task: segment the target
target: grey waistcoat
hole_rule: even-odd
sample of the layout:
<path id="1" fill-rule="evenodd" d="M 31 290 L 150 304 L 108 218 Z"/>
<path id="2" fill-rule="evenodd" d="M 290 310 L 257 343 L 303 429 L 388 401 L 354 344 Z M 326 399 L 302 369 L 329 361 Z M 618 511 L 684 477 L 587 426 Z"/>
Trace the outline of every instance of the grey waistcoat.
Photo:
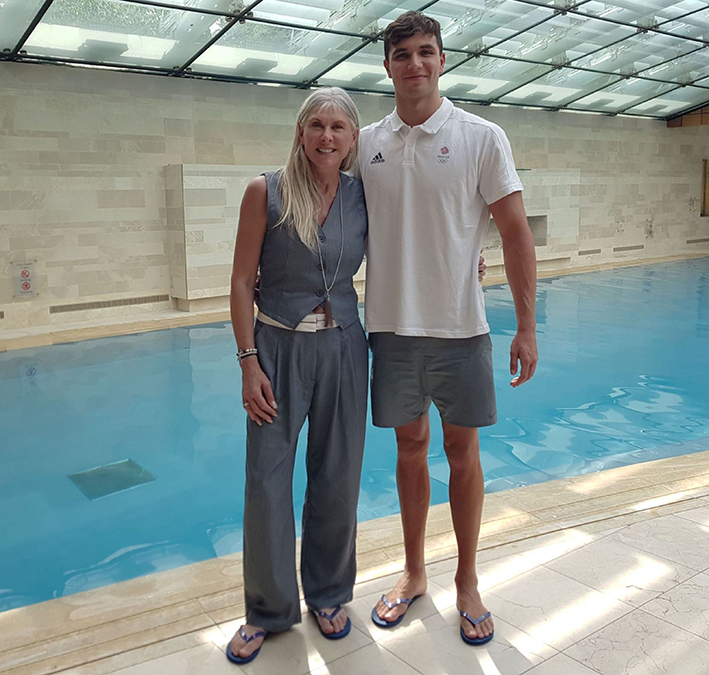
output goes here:
<path id="1" fill-rule="evenodd" d="M 284 225 L 276 226 L 281 214 L 282 204 L 278 183 L 280 172 L 265 173 L 268 196 L 267 227 L 260 258 L 261 283 L 258 306 L 266 315 L 292 328 L 298 325 L 306 315 L 325 302 L 326 294 L 317 249 L 312 251 L 302 243 L 295 232 Z M 332 282 L 340 252 L 340 198 L 344 222 L 344 247 L 339 271 L 330 295 L 333 317 L 343 329 L 358 319 L 357 294 L 353 285 L 353 277 L 362 262 L 368 228 L 362 181 L 341 173 L 340 187 L 323 226 L 319 228 L 320 244 L 328 287 Z"/>

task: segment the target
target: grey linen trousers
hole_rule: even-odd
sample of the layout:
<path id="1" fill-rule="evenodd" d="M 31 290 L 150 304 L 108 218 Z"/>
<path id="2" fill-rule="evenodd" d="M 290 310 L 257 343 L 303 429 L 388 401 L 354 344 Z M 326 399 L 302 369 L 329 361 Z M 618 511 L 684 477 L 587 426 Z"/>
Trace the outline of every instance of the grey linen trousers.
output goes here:
<path id="1" fill-rule="evenodd" d="M 366 422 L 368 365 L 367 342 L 359 320 L 346 328 L 337 327 L 310 333 L 293 331 L 267 325 L 256 321 L 255 342 L 261 367 L 270 380 L 277 404 L 278 415 L 271 424 L 258 425 L 247 420 L 247 442 L 243 561 L 247 623 L 276 633 L 286 630 L 301 619 L 295 563 L 295 528 L 292 491 L 294 462 L 299 433 L 307 417 L 309 424 L 306 461 L 307 487 L 302 519 L 301 578 L 307 606 L 316 610 L 351 601 L 356 571 L 355 548 L 358 500 Z"/>

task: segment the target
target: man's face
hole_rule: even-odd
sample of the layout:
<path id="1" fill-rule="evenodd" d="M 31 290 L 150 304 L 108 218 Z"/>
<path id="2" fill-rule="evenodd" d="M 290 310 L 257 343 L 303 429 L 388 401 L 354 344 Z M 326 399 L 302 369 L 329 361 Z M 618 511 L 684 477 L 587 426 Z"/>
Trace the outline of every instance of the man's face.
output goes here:
<path id="1" fill-rule="evenodd" d="M 395 46 L 391 47 L 388 58 L 383 62 L 388 75 L 392 80 L 397 94 L 413 98 L 423 98 L 434 92 L 438 93 L 438 80 L 443 71 L 445 62 L 445 54 L 440 52 L 435 37 L 427 34 L 417 34 L 403 40 Z"/>

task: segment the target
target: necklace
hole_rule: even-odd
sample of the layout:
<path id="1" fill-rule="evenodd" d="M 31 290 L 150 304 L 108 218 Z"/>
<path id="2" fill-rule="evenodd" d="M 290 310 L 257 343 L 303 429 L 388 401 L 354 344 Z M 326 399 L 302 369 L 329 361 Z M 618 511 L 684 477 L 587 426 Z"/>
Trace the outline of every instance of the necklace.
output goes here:
<path id="1" fill-rule="evenodd" d="M 341 246 L 337 265 L 330 285 L 328 287 L 324 261 L 322 253 L 319 233 L 317 239 L 317 244 L 320 267 L 323 279 L 326 297 L 324 305 L 326 320 L 326 327 L 331 327 L 333 322 L 332 315 L 332 309 L 330 299 L 330 292 L 334 286 L 340 267 L 343 255 L 344 245 L 344 230 L 342 188 L 341 181 L 338 182 L 339 202 L 341 237 Z"/>

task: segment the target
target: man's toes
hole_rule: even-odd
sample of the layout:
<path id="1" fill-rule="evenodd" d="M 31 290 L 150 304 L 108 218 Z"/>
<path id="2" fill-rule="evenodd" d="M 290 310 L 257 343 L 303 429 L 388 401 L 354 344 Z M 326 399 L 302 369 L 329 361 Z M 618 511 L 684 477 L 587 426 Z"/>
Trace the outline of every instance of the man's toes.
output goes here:
<path id="1" fill-rule="evenodd" d="M 482 638 L 486 637 L 492 633 L 492 629 L 491 620 L 487 619 L 476 627 L 477 629 L 477 637 Z"/>

